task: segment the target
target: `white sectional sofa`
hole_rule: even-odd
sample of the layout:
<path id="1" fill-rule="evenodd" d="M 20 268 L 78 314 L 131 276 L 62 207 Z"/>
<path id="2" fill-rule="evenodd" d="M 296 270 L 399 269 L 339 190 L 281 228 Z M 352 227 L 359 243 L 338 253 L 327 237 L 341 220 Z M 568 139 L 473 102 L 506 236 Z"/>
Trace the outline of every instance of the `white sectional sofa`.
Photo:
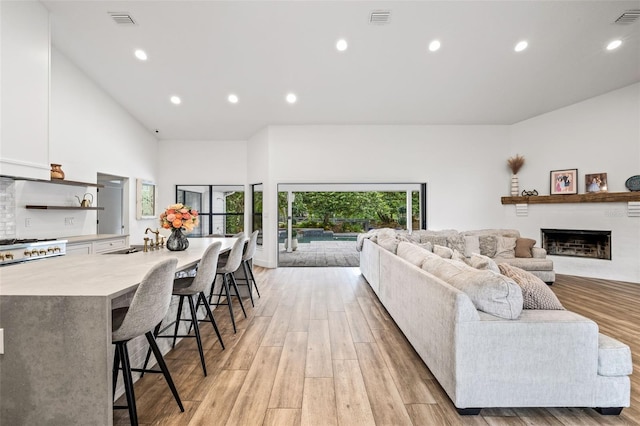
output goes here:
<path id="1" fill-rule="evenodd" d="M 617 414 L 630 403 L 631 352 L 628 346 L 599 332 L 596 322 L 576 313 L 565 310 L 517 310 L 522 308 L 522 295 L 508 282 L 501 284 L 507 292 L 509 314 L 518 318 L 506 319 L 479 310 L 470 296 L 424 269 L 419 264 L 436 265 L 435 255 L 414 244 L 400 241 L 397 249 L 406 259 L 382 247 L 367 237 L 361 240 L 360 270 L 391 316 L 446 392 L 460 414 L 478 414 L 482 408 L 495 407 L 594 407 L 604 414 Z M 421 255 L 430 262 L 421 261 Z"/>

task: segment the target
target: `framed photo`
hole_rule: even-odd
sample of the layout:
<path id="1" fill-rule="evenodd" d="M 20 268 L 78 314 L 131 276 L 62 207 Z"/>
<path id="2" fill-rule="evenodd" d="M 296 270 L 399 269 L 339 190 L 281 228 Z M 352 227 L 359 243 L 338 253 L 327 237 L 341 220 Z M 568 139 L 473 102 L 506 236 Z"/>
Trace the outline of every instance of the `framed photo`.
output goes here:
<path id="1" fill-rule="evenodd" d="M 137 179 L 136 204 L 137 210 L 136 219 L 151 219 L 157 217 L 156 200 L 156 185 L 152 182 L 140 179 Z"/>
<path id="2" fill-rule="evenodd" d="M 550 172 L 550 195 L 578 194 L 577 169 L 566 169 L 564 170 L 556 170 Z"/>
<path id="3" fill-rule="evenodd" d="M 598 173 L 594 174 L 585 174 L 585 178 L 586 192 L 588 193 L 603 192 L 607 192 L 607 173 Z"/>

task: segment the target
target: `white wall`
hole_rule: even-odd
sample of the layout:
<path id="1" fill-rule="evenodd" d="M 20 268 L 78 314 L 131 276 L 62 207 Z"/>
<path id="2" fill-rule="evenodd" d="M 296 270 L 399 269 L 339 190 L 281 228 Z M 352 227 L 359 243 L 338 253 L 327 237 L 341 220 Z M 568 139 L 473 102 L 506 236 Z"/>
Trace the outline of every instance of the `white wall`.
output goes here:
<path id="1" fill-rule="evenodd" d="M 509 128 L 503 126 L 270 126 L 268 135 L 269 187 L 265 189 L 265 197 L 275 198 L 278 183 L 427 183 L 427 227 L 434 229 L 456 228 L 461 229 L 498 226 L 503 223 L 503 211 L 499 203 L 500 196 L 504 195 L 509 183 L 505 167 Z M 266 208 L 265 228 L 277 229 L 277 207 L 274 202 Z M 276 255 L 275 239 L 265 236 L 265 250 L 269 250 L 267 261 L 275 267 Z"/>
<path id="2" fill-rule="evenodd" d="M 50 114 L 50 161 L 61 164 L 68 180 L 96 182 L 98 172 L 130 178 L 130 183 L 125 208 L 129 213 L 126 219 L 132 243 L 136 243 L 136 236 L 141 236 L 147 226 L 157 227 L 157 220 L 147 220 L 139 221 L 135 219 L 135 178 L 157 180 L 157 142 L 154 136 L 55 48 L 52 51 Z M 17 236 L 22 237 L 58 237 L 96 233 L 96 213 L 84 211 L 26 210 L 22 206 L 39 198 L 51 203 L 72 204 L 76 201 L 74 195 L 83 195 L 86 191 L 95 194 L 95 188 L 70 187 L 45 184 L 26 183 L 21 187 L 26 189 L 17 200 Z M 74 217 L 74 226 L 65 225 L 65 217 Z M 31 227 L 25 227 L 25 218 L 31 218 Z"/>
<path id="3" fill-rule="evenodd" d="M 537 189 L 541 195 L 549 195 L 549 174 L 551 170 L 577 168 L 579 193 L 585 193 L 584 174 L 606 172 L 608 176 L 608 191 L 613 192 L 627 192 L 624 184 L 627 178 L 640 173 L 640 84 L 635 84 L 513 125 L 510 129 L 510 156 L 518 152 L 527 160 L 519 176 L 521 189 Z M 582 203 L 578 204 L 545 204 L 529 205 L 527 217 L 515 216 L 515 206 L 504 206 L 508 224 L 524 233 L 540 240 L 540 228 L 612 230 L 612 261 L 569 257 L 553 256 L 556 272 L 565 274 L 640 282 L 640 217 L 627 217 L 627 203 Z"/>
<path id="4" fill-rule="evenodd" d="M 175 203 L 176 185 L 246 185 L 247 177 L 247 141 L 158 141 L 159 176 L 158 183 L 158 203 L 160 212 L 169 205 Z M 245 200 L 249 196 L 245 186 Z M 245 214 L 245 228 L 247 219 Z"/>

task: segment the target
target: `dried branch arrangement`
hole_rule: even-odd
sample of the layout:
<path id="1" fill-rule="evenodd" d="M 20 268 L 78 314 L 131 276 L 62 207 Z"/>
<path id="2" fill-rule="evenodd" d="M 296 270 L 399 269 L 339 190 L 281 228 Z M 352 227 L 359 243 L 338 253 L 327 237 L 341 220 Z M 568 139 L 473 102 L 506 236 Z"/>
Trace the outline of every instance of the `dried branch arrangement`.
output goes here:
<path id="1" fill-rule="evenodd" d="M 524 156 L 517 155 L 513 157 L 510 157 L 507 161 L 508 165 L 510 169 L 514 175 L 517 174 L 524 164 L 525 162 Z"/>

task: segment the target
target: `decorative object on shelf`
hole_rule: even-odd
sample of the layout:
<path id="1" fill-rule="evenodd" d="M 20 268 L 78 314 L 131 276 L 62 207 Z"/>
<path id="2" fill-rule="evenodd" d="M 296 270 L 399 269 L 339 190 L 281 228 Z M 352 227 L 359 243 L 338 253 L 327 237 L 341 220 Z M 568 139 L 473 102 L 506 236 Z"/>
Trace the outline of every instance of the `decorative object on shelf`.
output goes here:
<path id="1" fill-rule="evenodd" d="M 85 193 L 82 198 L 81 200 L 79 196 L 75 196 L 80 204 L 81 207 L 91 207 L 94 197 L 93 199 L 93 194 L 89 193 Z M 90 198 L 89 200 L 87 197 L 88 195 Z"/>
<path id="2" fill-rule="evenodd" d="M 578 173 L 578 169 L 567 169 L 563 170 L 550 171 L 550 195 L 567 194 L 578 194 L 578 184 L 577 179 Z"/>
<path id="3" fill-rule="evenodd" d="M 167 249 L 174 251 L 181 251 L 186 249 L 189 245 L 189 241 L 182 231 L 189 233 L 199 224 L 198 211 L 180 203 L 169 205 L 160 216 L 160 221 L 162 228 L 171 230 L 171 234 L 166 242 Z"/>
<path id="4" fill-rule="evenodd" d="M 511 180 L 511 196 L 519 196 L 519 183 L 517 174 L 524 164 L 525 160 L 523 156 L 517 154 L 513 157 L 510 157 L 507 161 L 509 167 L 512 173 Z"/>
<path id="5" fill-rule="evenodd" d="M 61 165 L 59 164 L 53 164 L 52 162 L 51 167 L 51 179 L 56 179 L 63 180 L 65 177 L 64 171 L 61 169 Z"/>
<path id="6" fill-rule="evenodd" d="M 523 190 L 521 194 L 523 196 L 528 196 L 526 197 L 533 196 L 537 196 L 539 195 L 537 189 L 536 191 L 535 189 L 531 191 Z"/>
<path id="7" fill-rule="evenodd" d="M 640 175 L 636 175 L 627 179 L 625 183 L 625 187 L 631 191 L 640 191 Z"/>
<path id="8" fill-rule="evenodd" d="M 585 174 L 585 178 L 586 192 L 588 193 L 607 192 L 607 173 L 598 173 L 596 174 Z"/>

